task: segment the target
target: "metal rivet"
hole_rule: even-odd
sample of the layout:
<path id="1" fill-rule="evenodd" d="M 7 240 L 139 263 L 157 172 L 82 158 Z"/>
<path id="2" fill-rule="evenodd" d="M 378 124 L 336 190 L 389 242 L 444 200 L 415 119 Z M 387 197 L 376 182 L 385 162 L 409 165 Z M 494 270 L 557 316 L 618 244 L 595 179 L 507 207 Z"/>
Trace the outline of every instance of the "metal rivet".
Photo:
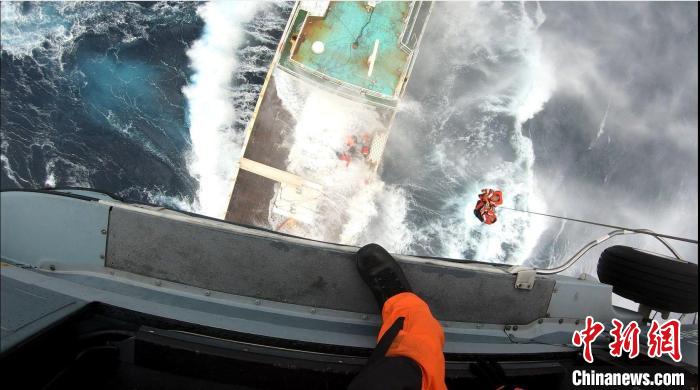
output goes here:
<path id="1" fill-rule="evenodd" d="M 577 325 L 581 324 L 580 323 L 580 320 L 576 320 L 575 323 Z"/>
<path id="2" fill-rule="evenodd" d="M 107 234 L 107 230 L 106 229 L 102 229 L 101 232 L 101 234 L 105 235 Z"/>
<path id="3" fill-rule="evenodd" d="M 51 264 L 50 266 L 49 264 L 49 268 L 51 271 L 55 271 L 56 268 L 55 265 Z"/>
<path id="4" fill-rule="evenodd" d="M 517 331 L 518 330 L 518 326 L 516 325 L 517 326 L 513 326 L 513 331 Z"/>
<path id="5" fill-rule="evenodd" d="M 481 329 L 483 325 L 478 323 L 477 325 L 476 323 L 476 328 L 479 329 Z"/>
<path id="6" fill-rule="evenodd" d="M 560 324 L 562 324 L 564 321 L 564 319 L 559 319 L 558 322 Z"/>
<path id="7" fill-rule="evenodd" d="M 506 331 L 510 331 L 511 330 L 511 326 L 510 325 L 506 325 L 505 328 Z"/>
<path id="8" fill-rule="evenodd" d="M 312 313 L 316 313 L 317 309 L 315 308 L 311 308 L 310 311 Z"/>
<path id="9" fill-rule="evenodd" d="M 543 323 L 543 319 L 538 319 L 538 323 L 541 324 Z"/>
<path id="10" fill-rule="evenodd" d="M 212 293 L 208 290 L 207 290 L 204 292 L 205 296 L 210 296 L 211 294 Z"/>
<path id="11" fill-rule="evenodd" d="M 255 305 L 259 305 L 261 304 L 261 300 L 257 299 L 254 301 Z"/>
<path id="12" fill-rule="evenodd" d="M 104 260 L 105 259 L 105 255 L 104 254 L 100 254 L 100 259 Z"/>

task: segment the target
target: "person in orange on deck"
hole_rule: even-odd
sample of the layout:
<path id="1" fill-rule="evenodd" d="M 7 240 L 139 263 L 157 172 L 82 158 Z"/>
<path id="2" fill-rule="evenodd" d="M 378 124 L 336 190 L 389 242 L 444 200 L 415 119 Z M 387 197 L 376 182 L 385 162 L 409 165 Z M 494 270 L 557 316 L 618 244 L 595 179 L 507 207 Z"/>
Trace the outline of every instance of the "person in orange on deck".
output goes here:
<path id="1" fill-rule="evenodd" d="M 413 292 L 398 263 L 385 249 L 376 244 L 370 244 L 361 248 L 356 255 L 357 268 L 361 276 L 374 295 L 382 315 L 382 325 L 379 332 L 377 345 L 366 366 L 351 382 L 349 390 L 370 390 L 374 389 L 391 390 L 445 390 L 445 361 L 442 349 L 444 345 L 444 333 L 440 324 L 433 316 L 427 304 Z"/>
<path id="2" fill-rule="evenodd" d="M 361 153 L 366 159 L 369 156 L 370 150 L 368 146 L 364 145 L 363 145 L 361 149 Z"/>
<path id="3" fill-rule="evenodd" d="M 351 159 L 351 157 L 347 152 L 339 153 L 341 152 L 336 152 L 338 159 L 345 162 L 345 166 L 348 167 L 350 163 Z"/>
<path id="4" fill-rule="evenodd" d="M 366 132 L 361 135 L 362 141 L 361 154 L 366 158 L 370 157 L 369 156 L 371 144 L 371 137 L 368 132 L 367 134 Z"/>

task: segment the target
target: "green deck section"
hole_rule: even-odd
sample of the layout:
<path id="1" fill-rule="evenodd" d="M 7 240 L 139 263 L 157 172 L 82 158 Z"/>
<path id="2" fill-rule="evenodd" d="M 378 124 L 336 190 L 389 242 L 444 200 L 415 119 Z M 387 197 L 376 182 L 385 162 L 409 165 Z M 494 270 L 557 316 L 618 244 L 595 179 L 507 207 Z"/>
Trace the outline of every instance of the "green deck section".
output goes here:
<path id="1" fill-rule="evenodd" d="M 294 22 L 293 32 L 300 28 L 299 40 L 290 58 L 308 70 L 319 72 L 333 79 L 375 92 L 388 97 L 396 96 L 408 66 L 410 58 L 409 51 L 401 48 L 400 38 L 410 11 L 410 2 L 387 1 L 377 4 L 373 12 L 367 11 L 366 2 L 348 2 L 343 1 L 330 3 L 325 17 L 307 17 L 304 26 L 299 25 L 299 16 Z M 376 41 L 380 41 L 372 75 L 367 77 L 369 66 L 368 61 Z M 324 43 L 325 51 L 319 55 L 312 52 L 312 44 L 318 40 Z"/>

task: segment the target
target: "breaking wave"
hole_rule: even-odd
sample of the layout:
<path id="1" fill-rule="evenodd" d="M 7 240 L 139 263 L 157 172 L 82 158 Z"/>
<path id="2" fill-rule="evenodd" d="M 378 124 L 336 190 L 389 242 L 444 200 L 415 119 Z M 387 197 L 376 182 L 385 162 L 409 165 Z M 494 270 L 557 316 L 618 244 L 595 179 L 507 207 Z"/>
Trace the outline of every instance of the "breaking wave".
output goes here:
<path id="1" fill-rule="evenodd" d="M 235 165 L 240 157 L 243 140 L 243 133 L 235 123 L 248 113 L 238 111 L 234 102 L 238 97 L 237 91 L 231 88 L 235 70 L 239 66 L 237 50 L 245 41 L 245 31 L 242 24 L 250 22 L 260 7 L 256 2 L 220 2 L 210 2 L 200 7 L 197 12 L 205 23 L 203 36 L 186 52 L 194 72 L 189 85 L 182 89 L 188 101 L 188 114 L 192 147 L 191 155 L 188 166 L 190 172 L 199 182 L 196 209 L 198 213 L 223 219 L 228 200 L 237 171 Z"/>
<path id="2" fill-rule="evenodd" d="M 322 186 L 323 192 L 319 198 L 310 200 L 308 205 L 298 205 L 310 209 L 316 216 L 309 226 L 297 226 L 288 232 L 319 240 L 337 242 L 345 244 L 357 244 L 360 236 L 367 233 L 368 228 L 377 228 L 377 217 L 385 203 L 392 203 L 388 198 L 399 193 L 387 186 L 369 165 L 355 161 L 348 164 L 338 159 L 337 152 L 344 150 L 347 138 L 370 129 L 383 128 L 379 115 L 375 110 L 365 105 L 342 98 L 332 93 L 301 83 L 293 76 L 278 70 L 275 74 L 277 93 L 285 106 L 293 115 L 296 123 L 289 152 L 287 170 Z M 398 214 L 389 219 L 385 214 L 381 220 L 387 229 L 380 243 L 394 249 L 407 239 L 403 222 L 405 208 L 395 209 Z M 283 221 L 274 219 L 269 222 L 271 226 L 279 226 Z M 400 196 L 394 196 L 397 205 L 406 200 Z M 388 234 L 389 230 L 398 234 L 393 237 Z"/>
<path id="3" fill-rule="evenodd" d="M 2 102 L 0 106 L 2 145 L 0 157 L 2 188 L 35 188 L 79 185 L 109 191 L 130 200 L 155 203 L 211 215 L 218 205 L 225 204 L 225 188 L 235 175 L 236 151 L 285 20 L 290 4 L 268 4 L 257 6 L 251 2 L 196 3 L 68 2 L 2 2 Z M 272 12 L 255 12 L 264 9 Z"/>
<path id="4" fill-rule="evenodd" d="M 446 40 L 463 37 L 459 48 L 451 47 L 455 43 L 441 42 L 454 52 L 467 53 L 467 58 L 455 58 L 450 62 L 454 73 L 447 77 L 453 82 L 460 78 L 470 80 L 469 74 L 476 72 L 485 83 L 476 87 L 474 92 L 467 92 L 448 103 L 447 120 L 437 117 L 439 125 L 436 134 L 439 140 L 431 160 L 442 163 L 448 179 L 458 182 L 440 211 L 440 217 L 434 219 L 427 229 L 417 226 L 415 240 L 423 244 L 431 242 L 436 238 L 442 243 L 442 256 L 509 263 L 520 263 L 529 257 L 546 227 L 546 221 L 526 214 L 505 210 L 499 211 L 499 221 L 490 227 L 482 224 L 472 215 L 477 193 L 483 188 L 498 188 L 504 191 L 504 206 L 522 210 L 546 210 L 545 204 L 538 193 L 534 175 L 534 153 L 531 140 L 523 133 L 529 130 L 525 123 L 541 110 L 554 88 L 553 71 L 542 54 L 542 41 L 536 32 L 546 18 L 539 5 L 534 9 L 528 9 L 525 4 L 474 4 L 467 5 L 466 19 L 457 24 L 451 22 L 447 29 L 450 33 Z M 449 122 L 450 115 L 464 122 Z M 446 96 L 453 95 L 448 90 Z"/>
<path id="5" fill-rule="evenodd" d="M 280 33 L 285 21 L 284 13 L 289 4 L 276 4 L 277 9 L 270 13 L 273 3 L 213 1 L 201 6 L 196 13 L 205 21 L 204 34 L 187 52 L 194 73 L 189 84 L 182 90 L 188 101 L 188 121 L 192 148 L 188 160 L 189 173 L 198 180 L 197 200 L 193 206 L 198 213 L 213 217 L 224 218 L 229 199 L 237 173 L 244 136 L 245 127 L 250 117 Z"/>

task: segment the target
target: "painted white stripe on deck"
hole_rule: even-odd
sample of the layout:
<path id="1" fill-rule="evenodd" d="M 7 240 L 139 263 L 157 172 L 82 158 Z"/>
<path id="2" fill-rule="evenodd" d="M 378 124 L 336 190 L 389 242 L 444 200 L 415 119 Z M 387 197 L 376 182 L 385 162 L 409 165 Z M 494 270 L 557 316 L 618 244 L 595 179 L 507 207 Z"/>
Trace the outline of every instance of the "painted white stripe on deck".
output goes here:
<path id="1" fill-rule="evenodd" d="M 321 191 L 323 187 L 320 185 L 288 172 L 274 168 L 258 162 L 245 158 L 241 158 L 240 163 L 240 169 L 247 171 L 272 180 L 282 183 L 286 183 L 298 187 L 306 187 Z"/>
<path id="2" fill-rule="evenodd" d="M 379 44 L 379 40 L 377 39 L 374 44 L 373 52 L 372 53 L 368 59 L 369 67 L 367 77 L 371 77 L 376 59 L 378 51 Z"/>

